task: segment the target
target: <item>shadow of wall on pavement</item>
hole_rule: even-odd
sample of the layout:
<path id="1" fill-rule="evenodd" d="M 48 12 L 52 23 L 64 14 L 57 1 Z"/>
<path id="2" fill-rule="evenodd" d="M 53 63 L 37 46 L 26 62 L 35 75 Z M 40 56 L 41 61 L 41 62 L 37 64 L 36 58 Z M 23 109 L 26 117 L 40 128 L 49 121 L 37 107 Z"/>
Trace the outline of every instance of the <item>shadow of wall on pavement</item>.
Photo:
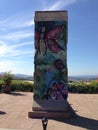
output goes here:
<path id="1" fill-rule="evenodd" d="M 0 111 L 0 115 L 3 115 L 7 113 L 3 111 Z"/>
<path id="2" fill-rule="evenodd" d="M 98 120 L 85 117 L 81 116 L 75 113 L 79 111 L 78 110 L 74 110 L 71 106 L 72 104 L 67 103 L 69 104 L 69 109 L 70 109 L 72 113 L 72 117 L 67 119 L 68 118 L 64 119 L 53 119 L 53 120 L 61 122 L 72 125 L 79 127 L 84 128 L 88 130 L 98 130 Z"/>
<path id="3" fill-rule="evenodd" d="M 90 130 L 98 130 L 98 120 L 93 119 L 85 117 L 80 116 L 76 114 L 74 114 L 74 116 L 72 118 L 68 119 L 60 119 L 55 121 L 58 121 L 68 124 L 76 126 Z"/>
<path id="4" fill-rule="evenodd" d="M 7 95 L 18 96 L 25 96 L 25 94 L 17 92 L 12 92 Z"/>

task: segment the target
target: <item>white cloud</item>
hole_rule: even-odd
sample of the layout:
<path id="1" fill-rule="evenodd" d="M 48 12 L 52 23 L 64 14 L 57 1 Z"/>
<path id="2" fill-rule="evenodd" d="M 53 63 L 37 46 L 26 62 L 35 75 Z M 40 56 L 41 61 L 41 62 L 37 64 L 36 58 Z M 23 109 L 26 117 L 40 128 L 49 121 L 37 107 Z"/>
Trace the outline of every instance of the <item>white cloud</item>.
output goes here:
<path id="1" fill-rule="evenodd" d="M 34 21 L 33 18 L 25 19 L 18 18 L 16 19 L 15 17 L 15 20 L 10 19 L 7 25 L 6 26 L 6 27 L 11 29 L 24 28 L 32 27 L 34 25 Z"/>
<path id="2" fill-rule="evenodd" d="M 23 40 L 21 39 L 32 37 L 32 39 L 34 35 L 33 32 L 33 28 L 34 22 L 33 17 L 29 16 L 21 17 L 21 15 L 17 17 L 17 15 L 15 16 L 9 17 L 9 19 L 4 19 L 0 18 L 0 40 L 5 40 L 3 41 L 7 40 L 8 43 L 8 39 L 10 41 L 16 41 Z M 32 27 L 32 31 L 30 28 L 28 27 Z"/>
<path id="3" fill-rule="evenodd" d="M 22 28 L 26 28 L 30 27 L 34 25 L 34 21 L 33 16 L 28 16 L 28 15 L 24 17 L 22 15 L 21 17 L 22 13 L 21 15 L 17 16 L 17 15 L 7 18 L 9 19 L 4 19 L 0 18 L 0 29 L 1 31 L 5 30 L 18 29 Z"/>
<path id="4" fill-rule="evenodd" d="M 8 21 L 8 19 L 4 19 L 0 21 L 0 26 L 6 24 Z"/>
<path id="5" fill-rule="evenodd" d="M 17 45 L 12 45 L 11 48 L 13 49 L 23 46 L 29 45 L 33 45 L 33 42 L 23 42 L 25 43 L 15 44 Z"/>
<path id="6" fill-rule="evenodd" d="M 13 65 L 12 61 L 4 60 L 2 61 L 0 61 L 0 72 L 3 72 L 12 70 L 13 66 Z"/>
<path id="7" fill-rule="evenodd" d="M 77 2 L 77 0 L 57 0 L 56 2 L 52 2 L 52 4 L 47 7 L 47 2 L 43 10 L 60 10 L 60 9 L 63 9 L 65 7 L 68 6 Z M 46 8 L 47 7 L 47 8 Z"/>
<path id="8" fill-rule="evenodd" d="M 24 58 L 25 55 L 28 56 L 32 54 L 33 57 L 33 51 L 31 50 L 24 50 L 26 51 L 18 50 L 11 50 L 9 53 L 9 57 L 16 57 L 20 56 L 18 57 L 23 56 Z"/>
<path id="9" fill-rule="evenodd" d="M 55 10 L 61 8 L 61 6 L 62 2 L 60 1 L 56 1 L 58 2 L 55 2 L 52 6 L 47 9 L 49 10 Z"/>
<path id="10" fill-rule="evenodd" d="M 5 32 L 8 30 L 5 28 L 0 28 L 0 31 Z"/>
<path id="11" fill-rule="evenodd" d="M 9 50 L 8 47 L 5 42 L 1 41 L 0 42 L 0 56 L 4 56 L 5 53 Z"/>
<path id="12" fill-rule="evenodd" d="M 32 19 L 30 20 L 29 20 L 25 22 L 20 26 L 22 27 L 27 27 L 35 25 L 34 24 L 34 20 Z"/>
<path id="13" fill-rule="evenodd" d="M 0 39 L 5 40 L 10 40 L 15 41 L 19 40 L 30 37 L 33 37 L 34 33 L 33 35 L 33 32 L 27 31 L 17 31 L 15 32 L 8 33 L 6 34 L 0 35 Z"/>
<path id="14" fill-rule="evenodd" d="M 34 55 L 33 47 L 33 43 L 31 42 L 27 42 L 13 45 L 9 45 L 6 43 L 2 41 L 0 41 L 0 57 L 5 57 L 6 58 L 11 57 L 15 57 L 25 55 Z M 27 45 L 32 45 L 32 48 L 28 50 L 27 49 L 26 47 L 25 48 L 24 52 L 21 48 L 20 50 L 19 47 L 23 47 L 24 49 L 24 45 L 25 46 L 29 46 Z"/>
<path id="15" fill-rule="evenodd" d="M 0 72 L 7 72 L 7 71 L 12 71 L 12 73 L 15 72 L 16 68 L 17 68 L 17 73 L 19 69 L 19 66 L 27 63 L 27 61 L 4 60 L 0 61 Z M 18 67 L 17 66 L 18 66 Z M 21 68 L 20 69 L 21 69 Z"/>

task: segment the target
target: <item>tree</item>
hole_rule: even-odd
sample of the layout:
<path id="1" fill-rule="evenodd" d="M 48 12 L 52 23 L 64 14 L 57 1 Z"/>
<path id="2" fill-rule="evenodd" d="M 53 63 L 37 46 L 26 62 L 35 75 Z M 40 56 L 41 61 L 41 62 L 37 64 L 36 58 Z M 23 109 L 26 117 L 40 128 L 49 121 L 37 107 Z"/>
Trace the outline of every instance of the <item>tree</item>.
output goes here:
<path id="1" fill-rule="evenodd" d="M 11 72 L 5 72 L 2 77 L 3 82 L 4 84 L 2 86 L 2 92 L 6 93 L 10 93 L 11 89 L 11 83 L 13 78 L 13 74 L 12 76 Z"/>

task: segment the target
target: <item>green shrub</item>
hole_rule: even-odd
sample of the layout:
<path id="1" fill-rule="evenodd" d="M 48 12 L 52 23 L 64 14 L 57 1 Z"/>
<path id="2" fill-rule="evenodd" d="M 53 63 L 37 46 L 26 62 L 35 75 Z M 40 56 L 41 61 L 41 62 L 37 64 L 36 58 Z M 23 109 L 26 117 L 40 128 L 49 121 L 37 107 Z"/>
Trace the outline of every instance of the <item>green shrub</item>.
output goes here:
<path id="1" fill-rule="evenodd" d="M 93 94 L 97 94 L 98 92 L 98 82 L 94 81 L 90 82 L 89 84 L 81 82 L 76 82 L 70 83 L 68 84 L 69 92 L 74 93 L 82 93 Z"/>
<path id="2" fill-rule="evenodd" d="M 13 80 L 12 82 L 11 91 L 16 91 L 29 92 L 33 92 L 33 83 L 31 83 L 21 80 Z"/>
<path id="3" fill-rule="evenodd" d="M 13 75 L 9 72 L 5 72 L 2 77 L 2 79 L 5 85 L 10 85 L 12 81 L 13 77 Z"/>
<path id="4" fill-rule="evenodd" d="M 2 84 L 4 83 L 2 79 L 0 79 L 0 93 L 2 90 Z"/>
<path id="5" fill-rule="evenodd" d="M 0 93 L 2 90 L 2 85 L 0 83 Z"/>

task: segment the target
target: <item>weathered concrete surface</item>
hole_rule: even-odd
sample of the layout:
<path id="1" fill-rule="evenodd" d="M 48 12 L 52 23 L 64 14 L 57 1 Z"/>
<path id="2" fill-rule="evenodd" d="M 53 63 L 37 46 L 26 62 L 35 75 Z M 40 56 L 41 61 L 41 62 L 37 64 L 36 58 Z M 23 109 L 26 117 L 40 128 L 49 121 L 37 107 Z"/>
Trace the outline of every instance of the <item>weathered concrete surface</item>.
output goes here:
<path id="1" fill-rule="evenodd" d="M 13 93 L 11 94 L 0 94 L 0 128 L 16 129 L 31 130 L 43 130 L 42 125 L 41 119 L 32 119 L 28 118 L 28 112 L 32 110 L 32 93 Z M 98 130 L 98 95 L 96 94 L 89 95 L 88 93 L 87 95 L 81 94 L 69 94 L 69 99 L 68 97 L 69 102 L 74 110 L 75 110 L 77 115 L 78 115 L 71 119 L 59 120 L 48 120 L 48 123 L 47 130 Z"/>
<path id="2" fill-rule="evenodd" d="M 66 19 L 66 22 L 68 18 L 67 13 L 67 11 L 63 10 L 65 11 L 37 11 L 35 12 L 35 16 L 34 20 L 37 21 L 51 21 L 64 20 L 65 21 Z"/>

